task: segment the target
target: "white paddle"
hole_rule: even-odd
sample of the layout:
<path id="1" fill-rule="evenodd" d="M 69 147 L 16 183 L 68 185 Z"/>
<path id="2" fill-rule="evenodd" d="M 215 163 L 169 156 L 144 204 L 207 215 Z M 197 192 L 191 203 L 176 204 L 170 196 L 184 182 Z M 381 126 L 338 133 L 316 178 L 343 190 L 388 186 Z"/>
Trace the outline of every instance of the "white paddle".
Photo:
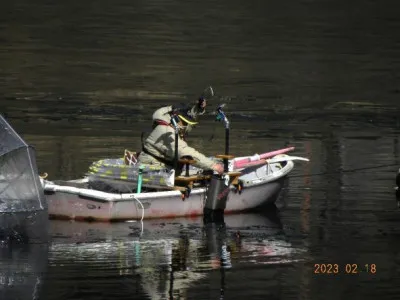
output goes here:
<path id="1" fill-rule="evenodd" d="M 273 163 L 277 163 L 279 162 L 290 161 L 296 160 L 307 161 L 308 163 L 309 159 L 307 158 L 296 156 L 283 156 L 281 157 L 272 158 L 267 160 L 266 159 L 266 163 L 272 164 Z"/>

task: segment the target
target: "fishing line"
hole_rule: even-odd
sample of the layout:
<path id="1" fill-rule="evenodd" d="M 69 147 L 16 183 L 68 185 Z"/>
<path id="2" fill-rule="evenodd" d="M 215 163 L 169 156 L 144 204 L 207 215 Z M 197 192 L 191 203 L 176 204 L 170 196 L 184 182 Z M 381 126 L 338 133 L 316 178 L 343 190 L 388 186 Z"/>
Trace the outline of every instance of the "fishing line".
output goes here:
<path id="1" fill-rule="evenodd" d="M 332 175 L 346 173 L 355 173 L 359 171 L 369 170 L 387 167 L 391 167 L 396 166 L 398 167 L 399 164 L 397 163 L 393 164 L 381 165 L 369 167 L 357 168 L 345 170 L 341 170 L 333 172 L 316 173 L 312 174 L 302 175 L 291 175 L 290 178 L 299 177 L 311 177 L 328 175 Z"/>
<path id="2" fill-rule="evenodd" d="M 313 109 L 318 108 L 317 106 L 320 102 L 320 100 L 317 100 L 304 106 L 296 106 L 290 109 L 289 112 L 294 112 L 295 114 L 294 116 L 290 117 L 289 118 L 287 122 L 285 122 L 287 126 L 293 125 L 294 122 L 303 122 L 308 120 L 309 119 L 310 119 L 314 117 L 311 115 L 304 116 L 299 118 L 297 114 L 295 113 L 301 110 L 306 110 L 311 108 Z M 219 100 L 219 102 L 226 106 L 227 104 L 232 102 L 232 98 L 228 96 L 220 96 L 218 100 Z M 215 131 L 216 127 L 214 125 L 213 127 L 213 131 L 209 139 L 209 142 L 213 140 L 215 136 Z M 270 115 L 268 115 L 264 118 L 266 122 L 270 122 L 275 121 L 275 119 L 270 117 Z M 273 115 L 277 115 L 276 110 L 274 110 Z M 213 112 L 212 114 L 213 116 L 217 113 Z M 289 111 L 285 111 L 286 113 Z"/>

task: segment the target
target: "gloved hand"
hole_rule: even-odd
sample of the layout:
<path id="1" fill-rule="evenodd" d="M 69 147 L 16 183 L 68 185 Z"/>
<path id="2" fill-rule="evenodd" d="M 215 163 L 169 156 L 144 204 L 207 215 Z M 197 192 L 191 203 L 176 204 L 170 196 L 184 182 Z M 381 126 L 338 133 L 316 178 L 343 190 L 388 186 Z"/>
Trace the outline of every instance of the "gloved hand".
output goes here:
<path id="1" fill-rule="evenodd" d="M 201 96 L 198 100 L 198 106 L 200 111 L 204 111 L 206 107 L 207 103 L 206 98 L 202 97 Z"/>
<path id="2" fill-rule="evenodd" d="M 224 173 L 224 168 L 223 164 L 217 163 L 215 163 L 212 167 L 212 169 L 216 172 L 221 175 L 222 174 Z"/>
<path id="3" fill-rule="evenodd" d="M 201 95 L 200 96 L 198 100 L 198 107 L 200 111 L 205 111 L 205 110 L 207 103 L 205 102 L 214 96 L 214 92 L 211 86 L 210 86 L 206 88 L 205 88 Z"/>

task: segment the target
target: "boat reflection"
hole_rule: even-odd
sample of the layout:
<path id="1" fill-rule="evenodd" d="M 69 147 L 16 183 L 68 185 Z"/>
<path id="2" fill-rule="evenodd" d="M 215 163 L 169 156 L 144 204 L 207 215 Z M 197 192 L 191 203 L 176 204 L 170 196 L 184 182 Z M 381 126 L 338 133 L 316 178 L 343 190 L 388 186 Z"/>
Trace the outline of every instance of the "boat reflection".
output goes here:
<path id="1" fill-rule="evenodd" d="M 47 262 L 48 244 L 25 244 L 5 243 L 0 245 L 0 299 L 13 299 L 28 300 L 38 299 L 39 291 L 42 285 L 44 273 L 47 266 Z"/>
<path id="2" fill-rule="evenodd" d="M 189 289 L 202 280 L 208 280 L 210 272 L 220 271 L 219 281 L 220 293 L 223 297 L 224 291 L 226 270 L 245 264 L 283 263 L 289 260 L 292 254 L 291 245 L 285 239 L 278 215 L 242 214 L 240 215 L 228 215 L 219 223 L 203 224 L 201 217 L 189 219 L 148 220 L 143 223 L 143 234 L 140 223 L 90 223 L 67 221 L 51 221 L 50 229 L 53 239 L 50 257 L 52 266 L 79 264 L 83 264 L 86 272 L 101 270 L 102 276 L 128 278 L 135 282 L 130 285 L 129 292 L 134 299 L 134 295 L 143 294 L 152 299 L 185 299 Z M 101 293 L 102 286 L 96 284 L 99 275 L 91 274 L 90 285 L 97 293 Z M 115 289 L 110 297 L 119 298 L 124 289 Z M 58 272 L 53 271 L 51 276 L 55 281 Z M 84 269 L 75 265 L 72 269 Z M 136 286 L 141 286 L 132 291 L 132 286 Z M 68 274 L 64 271 L 63 278 Z M 57 294 L 66 292 L 57 291 Z M 71 278 L 75 277 L 71 272 Z"/>

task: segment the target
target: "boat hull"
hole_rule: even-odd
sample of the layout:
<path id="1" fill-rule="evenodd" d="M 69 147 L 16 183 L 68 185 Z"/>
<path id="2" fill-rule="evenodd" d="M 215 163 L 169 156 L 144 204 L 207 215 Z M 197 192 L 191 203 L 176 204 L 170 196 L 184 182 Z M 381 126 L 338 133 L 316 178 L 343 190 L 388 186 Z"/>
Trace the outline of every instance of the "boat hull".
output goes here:
<path id="1" fill-rule="evenodd" d="M 114 201 L 105 201 L 89 197 L 66 192 L 46 193 L 50 218 L 63 219 L 110 221 L 138 219 L 142 219 L 142 211 L 144 219 L 157 218 L 163 218 L 185 216 L 195 216 L 202 215 L 205 199 L 205 187 L 192 192 L 188 198 L 182 200 L 181 193 L 175 191 L 158 193 L 157 198 L 142 197 L 138 195 L 129 200 L 122 199 Z M 239 194 L 232 189 L 228 197 L 225 213 L 231 213 L 245 211 L 263 205 L 273 204 L 278 196 L 284 182 L 284 178 L 272 182 L 251 187 L 251 189 L 245 189 Z"/>
<path id="2" fill-rule="evenodd" d="M 204 207 L 207 191 L 205 187 L 194 188 L 191 192 L 189 197 L 182 199 L 182 193 L 176 190 L 139 193 L 126 193 L 120 194 L 103 192 L 86 188 L 73 187 L 63 184 L 57 184 L 46 181 L 43 185 L 48 206 L 49 216 L 54 219 L 66 219 L 102 221 L 115 221 L 177 217 L 186 216 L 198 216 L 203 214 Z M 225 214 L 245 211 L 269 204 L 274 204 L 281 190 L 287 175 L 292 169 L 294 165 L 291 161 L 286 163 L 284 167 L 258 166 L 244 172 L 240 178 L 245 185 L 240 194 L 231 186 L 226 205 Z"/>

